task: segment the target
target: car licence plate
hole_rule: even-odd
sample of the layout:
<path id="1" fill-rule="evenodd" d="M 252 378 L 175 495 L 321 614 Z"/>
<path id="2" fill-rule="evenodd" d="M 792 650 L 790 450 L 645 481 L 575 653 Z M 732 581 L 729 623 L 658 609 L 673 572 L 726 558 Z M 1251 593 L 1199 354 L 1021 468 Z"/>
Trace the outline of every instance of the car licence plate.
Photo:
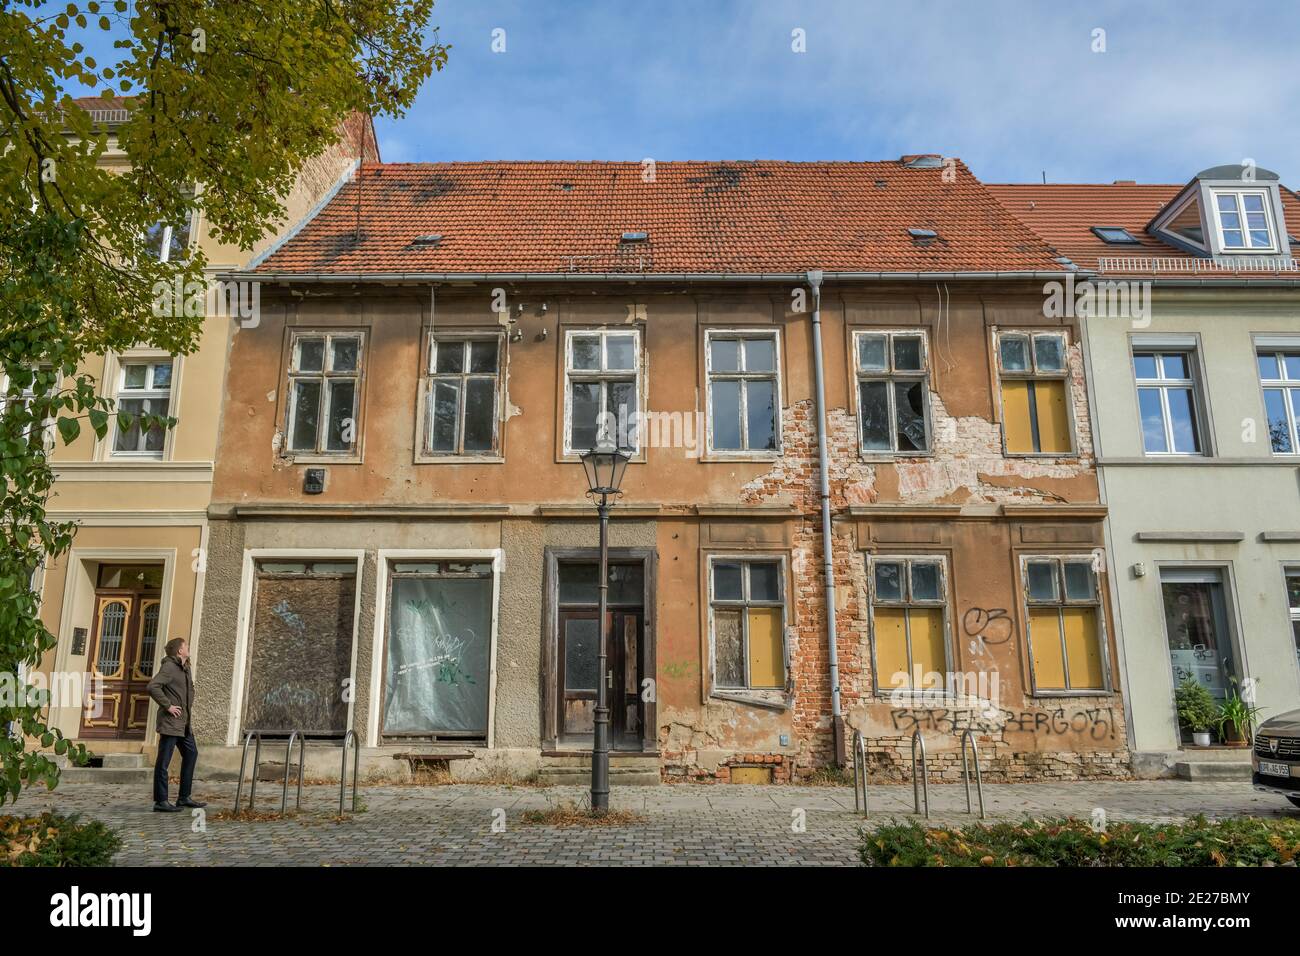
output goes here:
<path id="1" fill-rule="evenodd" d="M 1259 763 L 1259 773 L 1267 775 L 1285 777 L 1291 776 L 1291 767 L 1287 764 L 1261 760 Z"/>

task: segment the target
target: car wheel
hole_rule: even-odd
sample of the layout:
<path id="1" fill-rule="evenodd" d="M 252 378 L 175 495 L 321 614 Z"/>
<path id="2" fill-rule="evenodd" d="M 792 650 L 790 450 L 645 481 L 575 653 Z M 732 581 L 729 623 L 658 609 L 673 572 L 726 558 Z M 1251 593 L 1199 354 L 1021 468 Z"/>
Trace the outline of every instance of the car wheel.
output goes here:
<path id="1" fill-rule="evenodd" d="M 1292 796 L 1288 794 L 1287 799 L 1295 806 L 1300 808 L 1300 795 Z"/>

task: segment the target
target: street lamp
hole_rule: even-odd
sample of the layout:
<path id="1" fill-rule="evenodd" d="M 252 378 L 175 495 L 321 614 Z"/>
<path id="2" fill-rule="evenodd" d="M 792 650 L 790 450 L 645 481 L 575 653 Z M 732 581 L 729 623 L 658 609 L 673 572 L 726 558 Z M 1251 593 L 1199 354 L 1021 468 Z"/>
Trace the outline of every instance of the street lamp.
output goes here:
<path id="1" fill-rule="evenodd" d="M 607 651 L 608 525 L 611 497 L 619 497 L 621 484 L 630 456 L 629 451 L 602 441 L 594 448 L 582 454 L 581 459 L 588 482 L 588 495 L 596 501 L 599 518 L 599 561 L 598 580 L 599 594 L 598 615 L 599 625 L 597 696 L 594 714 L 591 789 L 591 806 L 594 813 L 603 813 L 609 808 L 609 710 L 607 692 Z"/>

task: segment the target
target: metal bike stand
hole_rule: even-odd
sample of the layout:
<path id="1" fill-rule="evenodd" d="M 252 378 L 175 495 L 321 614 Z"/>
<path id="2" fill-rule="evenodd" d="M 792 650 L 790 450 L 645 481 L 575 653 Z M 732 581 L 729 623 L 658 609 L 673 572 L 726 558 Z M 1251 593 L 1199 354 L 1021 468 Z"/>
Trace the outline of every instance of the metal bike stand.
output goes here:
<path id="1" fill-rule="evenodd" d="M 249 744 L 255 739 L 256 743 L 254 762 L 253 775 L 250 787 L 250 796 L 249 811 L 253 809 L 255 801 L 255 794 L 262 742 L 261 732 L 251 730 L 246 732 L 241 761 L 240 774 L 238 779 L 234 812 L 239 814 L 242 795 L 242 788 L 247 761 Z"/>
<path id="2" fill-rule="evenodd" d="M 921 798 L 924 794 L 925 809 L 924 814 L 925 818 L 929 820 L 930 812 L 930 806 L 928 798 L 928 775 L 926 763 L 926 755 L 924 741 L 919 726 L 912 735 L 912 770 L 914 793 L 914 812 L 921 813 Z M 917 752 L 918 744 L 920 751 L 920 772 L 919 783 L 917 773 Z"/>
<path id="3" fill-rule="evenodd" d="M 866 756 L 864 739 L 860 731 L 855 731 L 853 739 L 853 755 L 855 806 L 855 811 L 860 810 L 863 816 L 867 815 L 868 806 L 867 799 Z M 859 804 L 859 789 L 861 793 L 861 799 Z"/>
<path id="4" fill-rule="evenodd" d="M 346 776 L 348 745 L 350 740 L 353 746 L 352 806 L 352 811 L 356 813 L 358 798 L 357 784 L 359 761 L 359 741 L 354 730 L 349 729 L 344 736 L 342 748 L 342 760 L 340 776 L 339 816 L 343 815 L 346 784 Z"/>
<path id="5" fill-rule="evenodd" d="M 976 785 L 981 819 L 986 819 L 985 805 L 982 789 L 982 782 L 978 751 L 972 728 L 968 728 L 963 733 L 960 740 L 963 776 L 965 788 L 967 814 L 972 812 L 969 771 L 966 750 L 966 743 L 969 738 L 971 753 L 975 768 Z"/>
<path id="6" fill-rule="evenodd" d="M 281 815 L 285 814 L 287 806 L 287 799 L 289 776 L 293 746 L 296 738 L 299 744 L 299 765 L 296 798 L 296 810 L 301 810 L 301 802 L 303 782 L 306 767 L 305 758 L 306 736 L 295 729 L 291 733 L 286 746 L 286 754 L 284 780 L 282 790 Z"/>

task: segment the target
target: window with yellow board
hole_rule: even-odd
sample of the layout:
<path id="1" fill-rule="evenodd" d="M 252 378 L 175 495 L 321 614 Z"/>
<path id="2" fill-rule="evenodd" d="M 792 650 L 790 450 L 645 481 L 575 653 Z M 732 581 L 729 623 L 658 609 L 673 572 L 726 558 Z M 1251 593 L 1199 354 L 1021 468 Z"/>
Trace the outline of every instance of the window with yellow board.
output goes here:
<path id="1" fill-rule="evenodd" d="M 943 561 L 935 558 L 875 557 L 871 561 L 872 624 L 875 682 L 877 693 L 888 693 L 897 689 L 918 689 L 942 687 L 948 670 L 947 597 Z"/>
<path id="2" fill-rule="evenodd" d="M 1095 692 L 1108 690 L 1102 635 L 1102 619 L 1097 576 L 1092 557 L 1078 558 L 1056 557 L 1026 558 L 1023 565 L 1030 652 L 1034 687 L 1037 692 Z"/>
<path id="3" fill-rule="evenodd" d="M 1070 454 L 1074 452 L 1073 433 L 1069 404 L 1068 369 L 1065 335 L 1058 333 L 1001 332 L 998 336 L 998 353 L 1005 449 L 1008 454 Z"/>
<path id="4" fill-rule="evenodd" d="M 785 612 L 782 561 L 769 559 L 755 560 L 715 558 L 710 565 L 710 602 L 714 660 L 714 687 L 720 690 L 785 690 L 787 682 L 784 616 Z"/>

